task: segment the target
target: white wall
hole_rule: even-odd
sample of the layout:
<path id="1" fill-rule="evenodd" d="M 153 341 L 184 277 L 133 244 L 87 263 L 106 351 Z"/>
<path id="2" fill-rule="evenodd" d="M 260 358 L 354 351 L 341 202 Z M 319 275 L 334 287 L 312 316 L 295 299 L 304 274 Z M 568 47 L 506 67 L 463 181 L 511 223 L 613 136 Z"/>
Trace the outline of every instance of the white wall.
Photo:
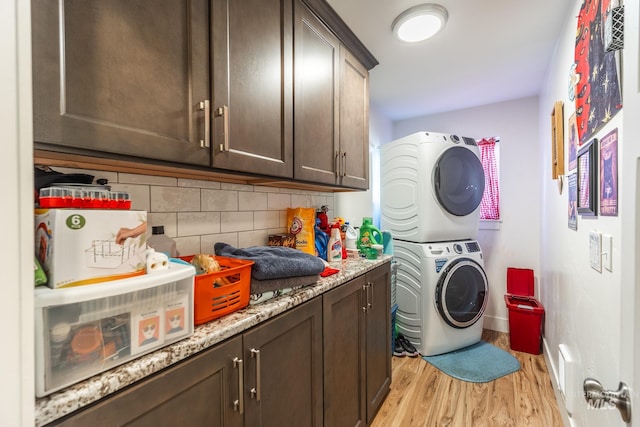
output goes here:
<path id="1" fill-rule="evenodd" d="M 394 122 L 393 139 L 419 131 L 441 132 L 476 138 L 500 136 L 500 157 L 498 166 L 500 173 L 501 221 L 498 229 L 481 229 L 477 236 L 484 254 L 485 268 L 489 282 L 490 296 L 484 323 L 486 328 L 506 332 L 508 328 L 508 315 L 503 296 L 506 291 L 506 269 L 510 266 L 534 269 L 538 278 L 540 271 L 540 202 L 541 198 L 540 181 L 540 167 L 537 161 L 540 155 L 540 136 L 538 130 L 538 97 L 530 97 L 522 99 Z"/>
<path id="2" fill-rule="evenodd" d="M 341 216 L 351 223 L 352 226 L 361 226 L 363 217 L 374 217 L 374 224 L 379 225 L 379 220 L 377 211 L 379 207 L 378 199 L 380 182 L 379 165 L 377 161 L 379 150 L 378 148 L 381 144 L 392 141 L 392 122 L 377 111 L 374 106 L 371 106 L 369 114 L 370 168 L 370 190 L 363 192 L 348 192 L 335 194 L 335 211 Z"/>
<path id="3" fill-rule="evenodd" d="M 625 105 L 622 111 L 593 136 L 600 138 L 613 129 L 618 128 L 619 164 L 619 215 L 615 217 L 599 216 L 595 218 L 579 217 L 577 232 L 567 228 L 567 196 L 558 194 L 556 183 L 550 179 L 550 144 L 546 138 L 541 138 L 541 155 L 539 162 L 542 171 L 541 238 L 541 269 L 542 301 L 546 309 L 545 348 L 554 376 L 558 371 L 558 344 L 566 344 L 576 361 L 576 376 L 569 384 L 568 398 L 575 406 L 572 422 L 580 426 L 616 425 L 621 422 L 616 410 L 589 410 L 582 395 L 582 381 L 588 377 L 598 378 L 607 389 L 617 389 L 618 382 L 623 379 L 620 370 L 621 326 L 621 301 L 625 305 L 625 298 L 621 297 L 622 269 L 630 270 L 629 277 L 633 280 L 636 255 L 634 245 L 636 238 L 633 227 L 623 228 L 622 223 L 635 224 L 636 173 L 638 153 L 638 109 Z M 540 98 L 540 135 L 549 131 L 549 114 L 555 101 L 563 101 L 565 122 L 575 110 L 575 104 L 568 98 L 567 83 L 570 68 L 574 61 L 574 47 L 578 12 L 582 1 L 575 0 L 564 31 L 560 37 L 556 52 L 549 67 L 547 80 Z M 593 229 L 613 236 L 613 271 L 598 272 L 589 266 L 589 233 Z M 635 57 L 635 63 L 623 83 L 628 94 L 637 93 L 637 60 L 638 38 L 629 38 L 626 33 L 624 53 L 628 52 Z M 635 15 L 625 15 L 625 33 L 628 26 L 637 28 L 637 1 Z M 623 129 L 623 117 L 626 123 L 635 126 L 634 133 Z M 625 286 L 633 288 L 633 282 L 627 282 Z M 627 250 L 623 251 L 623 239 Z"/>
<path id="4" fill-rule="evenodd" d="M 3 261 L 2 278 L 2 308 L 0 312 L 0 322 L 3 326 L 2 341 L 3 350 L 0 354 L 0 376 L 2 383 L 0 390 L 0 426 L 17 427 L 33 425 L 34 397 L 33 312 L 33 195 L 31 89 L 30 2 L 14 0 L 0 2 L 0 55 L 4 64 L 0 69 L 0 140 L 2 140 L 3 154 L 0 158 L 0 178 L 3 183 L 3 211 L 2 244 L 0 248 L 0 257 Z"/>

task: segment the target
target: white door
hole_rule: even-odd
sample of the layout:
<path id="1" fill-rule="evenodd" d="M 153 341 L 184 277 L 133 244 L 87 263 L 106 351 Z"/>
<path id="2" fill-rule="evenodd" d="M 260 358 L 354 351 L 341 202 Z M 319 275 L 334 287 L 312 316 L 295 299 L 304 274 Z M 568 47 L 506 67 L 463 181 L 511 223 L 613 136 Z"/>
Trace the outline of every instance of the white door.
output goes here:
<path id="1" fill-rule="evenodd" d="M 640 85 L 638 63 L 638 24 L 640 13 L 637 0 L 624 2 L 625 16 L 624 38 L 627 45 L 623 52 L 623 123 L 622 144 L 619 148 L 619 160 L 621 174 L 619 178 L 620 195 L 619 199 L 621 228 L 620 254 L 614 250 L 613 256 L 619 256 L 620 262 L 615 264 L 620 266 L 620 298 L 619 315 L 620 347 L 618 352 L 611 348 L 611 366 L 595 366 L 595 372 L 610 373 L 619 368 L 619 375 L 620 386 L 625 383 L 628 388 L 628 399 L 621 399 L 632 403 L 627 415 L 630 419 L 626 426 L 640 426 L 640 394 L 636 389 L 640 384 L 640 334 L 640 253 L 640 143 L 640 122 L 636 119 L 640 113 Z M 598 425 L 619 426 L 625 425 L 622 416 L 624 411 L 616 410 L 610 405 L 608 410 L 595 412 L 590 419 Z M 609 382 L 601 384 L 605 390 L 616 392 L 621 389 L 617 383 Z"/>
<path id="2" fill-rule="evenodd" d="M 624 1 L 624 38 L 628 48 L 623 50 L 623 84 L 624 150 L 619 157 L 622 161 L 625 183 L 620 203 L 622 236 L 621 249 L 621 295 L 620 320 L 621 337 L 620 360 L 620 381 L 624 381 L 631 389 L 632 413 L 630 426 L 640 426 L 640 394 L 637 389 L 640 385 L 640 320 L 640 247 L 640 142 L 640 123 L 637 119 L 640 114 L 640 76 L 639 61 L 640 37 L 638 29 L 640 18 L 639 1 Z"/>

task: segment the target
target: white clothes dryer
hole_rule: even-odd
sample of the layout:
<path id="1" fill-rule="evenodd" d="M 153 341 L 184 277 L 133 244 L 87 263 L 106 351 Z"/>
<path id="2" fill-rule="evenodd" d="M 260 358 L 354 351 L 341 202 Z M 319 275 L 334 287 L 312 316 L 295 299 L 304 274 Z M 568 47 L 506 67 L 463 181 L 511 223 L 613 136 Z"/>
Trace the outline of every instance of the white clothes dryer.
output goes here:
<path id="1" fill-rule="evenodd" d="M 479 154 L 479 148 L 473 138 L 429 132 L 419 132 L 381 146 L 381 229 L 390 230 L 394 238 L 414 242 L 426 242 L 449 241 L 477 238 L 480 204 L 485 186 L 485 177 Z"/>
<path id="2" fill-rule="evenodd" d="M 395 240 L 394 245 L 394 257 L 398 262 L 396 281 L 396 299 L 398 306 L 396 314 L 396 322 L 399 331 L 409 339 L 424 357 L 450 352 L 479 342 L 482 334 L 484 314 L 489 295 L 488 283 L 484 268 L 482 251 L 477 241 L 471 240 L 453 242 L 417 243 Z"/>

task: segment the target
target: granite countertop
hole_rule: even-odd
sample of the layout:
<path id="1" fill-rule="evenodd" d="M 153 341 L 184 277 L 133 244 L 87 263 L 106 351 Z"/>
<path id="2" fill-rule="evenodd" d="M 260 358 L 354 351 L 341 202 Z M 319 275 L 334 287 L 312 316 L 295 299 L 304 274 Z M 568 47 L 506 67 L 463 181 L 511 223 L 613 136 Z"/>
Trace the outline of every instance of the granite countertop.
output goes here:
<path id="1" fill-rule="evenodd" d="M 344 260 L 339 264 L 331 266 L 342 269 L 339 273 L 320 279 L 316 283 L 258 304 L 251 304 L 245 308 L 194 328 L 194 334 L 183 340 L 145 355 L 71 386 L 35 401 L 35 425 L 40 426 L 53 421 L 120 390 L 133 383 L 244 331 L 291 308 L 326 292 L 391 260 L 391 256 L 385 255 L 377 260 L 355 259 Z"/>

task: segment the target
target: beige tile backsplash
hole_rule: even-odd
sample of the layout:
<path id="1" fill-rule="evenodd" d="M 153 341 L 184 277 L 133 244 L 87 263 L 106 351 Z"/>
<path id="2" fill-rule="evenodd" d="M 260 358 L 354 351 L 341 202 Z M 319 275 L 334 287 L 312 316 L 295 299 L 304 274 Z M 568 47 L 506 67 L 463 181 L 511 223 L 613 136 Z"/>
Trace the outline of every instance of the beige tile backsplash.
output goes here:
<path id="1" fill-rule="evenodd" d="M 333 217 L 334 193 L 259 186 L 232 184 L 219 182 L 100 171 L 68 169 L 55 167 L 56 171 L 67 173 L 78 172 L 94 175 L 96 180 L 102 178 L 107 179 L 113 190 L 129 192 L 132 200 L 132 209 L 148 211 L 148 236 L 152 226 L 163 225 L 167 235 L 175 239 L 179 254 L 212 253 L 215 242 L 224 242 L 237 247 L 245 247 L 266 244 L 268 234 L 286 232 L 286 210 L 290 207 L 312 207 L 316 209 L 325 204 L 330 207 L 329 218 Z"/>

